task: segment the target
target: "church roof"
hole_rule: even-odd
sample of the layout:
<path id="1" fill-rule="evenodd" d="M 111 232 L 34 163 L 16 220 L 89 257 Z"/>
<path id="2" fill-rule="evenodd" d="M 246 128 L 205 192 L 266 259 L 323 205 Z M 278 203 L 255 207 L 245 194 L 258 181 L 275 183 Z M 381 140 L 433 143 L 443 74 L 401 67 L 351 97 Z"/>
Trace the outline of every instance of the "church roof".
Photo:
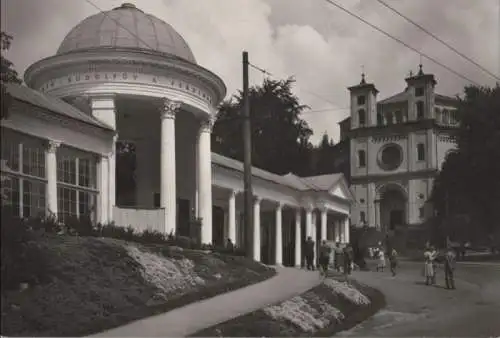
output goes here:
<path id="1" fill-rule="evenodd" d="M 393 103 L 404 102 L 408 100 L 409 93 L 407 91 L 403 91 L 403 92 L 398 93 L 387 98 L 377 102 L 377 104 L 388 104 Z"/>
<path id="2" fill-rule="evenodd" d="M 62 100 L 32 89 L 24 85 L 10 84 L 6 84 L 7 91 L 14 99 L 49 111 L 57 115 L 72 119 L 98 127 L 109 130 L 113 130 L 112 128 L 94 118 L 94 117 L 83 112 Z"/>
<path id="3" fill-rule="evenodd" d="M 130 3 L 125 3 L 109 11 L 99 13 L 88 17 L 75 26 L 66 36 L 58 49 L 57 54 L 63 54 L 90 50 L 125 49 L 159 53 L 164 55 L 177 57 L 196 64 L 196 60 L 189 46 L 182 36 L 170 25 L 153 15 L 145 13 Z"/>

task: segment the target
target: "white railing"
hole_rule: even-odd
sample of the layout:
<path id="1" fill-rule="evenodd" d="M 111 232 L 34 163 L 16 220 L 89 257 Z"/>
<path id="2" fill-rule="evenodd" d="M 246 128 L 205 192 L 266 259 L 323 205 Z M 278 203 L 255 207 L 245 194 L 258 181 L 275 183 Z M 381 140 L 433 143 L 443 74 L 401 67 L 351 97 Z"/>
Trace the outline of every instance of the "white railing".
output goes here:
<path id="1" fill-rule="evenodd" d="M 141 209 L 118 207 L 114 207 L 114 215 L 113 213 L 114 223 L 118 226 L 126 227 L 130 226 L 133 227 L 136 231 L 141 232 L 147 229 L 158 231 L 163 233 L 165 230 L 165 209 Z"/>

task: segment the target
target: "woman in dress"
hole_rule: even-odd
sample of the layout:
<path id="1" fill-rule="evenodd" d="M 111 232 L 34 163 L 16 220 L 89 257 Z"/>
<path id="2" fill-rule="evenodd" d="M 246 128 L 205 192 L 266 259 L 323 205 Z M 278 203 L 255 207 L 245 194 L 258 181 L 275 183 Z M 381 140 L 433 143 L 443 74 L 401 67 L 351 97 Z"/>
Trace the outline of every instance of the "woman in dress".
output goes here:
<path id="1" fill-rule="evenodd" d="M 436 252 L 434 248 L 430 247 L 429 246 L 424 253 L 424 257 L 425 261 L 424 266 L 424 275 L 426 279 L 426 285 L 428 285 L 433 284 L 435 280 L 435 276 L 434 261 L 436 257 Z"/>
<path id="2" fill-rule="evenodd" d="M 384 250 L 380 249 L 378 254 L 378 258 L 377 271 L 381 271 L 383 272 L 386 265 Z"/>

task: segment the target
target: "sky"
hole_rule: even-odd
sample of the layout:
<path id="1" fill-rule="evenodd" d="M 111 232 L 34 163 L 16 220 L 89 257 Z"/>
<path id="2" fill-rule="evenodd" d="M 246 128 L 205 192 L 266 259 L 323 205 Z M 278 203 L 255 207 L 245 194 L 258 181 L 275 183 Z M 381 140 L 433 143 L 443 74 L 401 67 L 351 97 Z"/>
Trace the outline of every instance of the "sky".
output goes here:
<path id="1" fill-rule="evenodd" d="M 460 94 L 469 82 L 400 44 L 323 0 L 55 0 L 1 0 L 1 29 L 15 37 L 7 55 L 21 75 L 31 63 L 54 54 L 67 33 L 83 19 L 102 10 L 109 10 L 129 1 L 141 9 L 171 24 L 187 41 L 200 65 L 214 72 L 224 80 L 228 88 L 228 97 L 242 87 L 241 54 L 243 50 L 248 51 L 251 63 L 271 73 L 273 79 L 285 79 L 293 75 L 297 81 L 294 90 L 302 104 L 310 105 L 310 111 L 304 113 L 303 117 L 314 131 L 311 141 L 316 144 L 325 132 L 337 142 L 339 135 L 338 122 L 349 116 L 349 94 L 348 87 L 359 83 L 363 68 L 368 82 L 374 83 L 379 91 L 379 100 L 404 90 L 406 78 L 410 71 L 416 72 L 422 59 L 424 72 L 434 74 L 438 82 L 436 92 L 446 95 Z M 500 78 L 500 0 L 383 0 L 387 3 Z M 423 53 L 434 58 L 470 80 L 482 85 L 495 85 L 495 79 L 374 0 L 333 0 L 335 2 Z M 250 85 L 260 84 L 265 77 L 260 71 L 250 69 Z"/>

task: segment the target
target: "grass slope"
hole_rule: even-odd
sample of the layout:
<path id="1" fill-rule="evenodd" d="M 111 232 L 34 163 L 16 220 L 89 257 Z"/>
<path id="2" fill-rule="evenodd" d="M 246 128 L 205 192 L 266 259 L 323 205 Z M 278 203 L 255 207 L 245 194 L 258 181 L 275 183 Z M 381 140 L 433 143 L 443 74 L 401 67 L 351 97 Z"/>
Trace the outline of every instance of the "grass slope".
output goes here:
<path id="1" fill-rule="evenodd" d="M 36 243 L 41 253 L 46 255 L 49 263 L 49 272 L 50 280 L 22 291 L 8 291 L 2 293 L 2 301 L 1 334 L 7 336 L 70 336 L 87 335 L 122 325 L 131 321 L 167 311 L 201 299 L 207 298 L 266 279 L 274 275 L 275 270 L 242 257 L 229 256 L 157 245 L 141 245 L 108 238 L 76 237 L 46 235 Z"/>
<path id="2" fill-rule="evenodd" d="M 385 305 L 385 300 L 383 294 L 376 290 L 352 281 L 348 284 L 332 279 L 327 279 L 320 285 L 299 296 L 278 304 L 268 307 L 197 332 L 193 336 L 198 337 L 221 336 L 256 337 L 315 336 L 331 336 L 336 333 L 353 327 L 362 321 L 368 318 Z"/>

